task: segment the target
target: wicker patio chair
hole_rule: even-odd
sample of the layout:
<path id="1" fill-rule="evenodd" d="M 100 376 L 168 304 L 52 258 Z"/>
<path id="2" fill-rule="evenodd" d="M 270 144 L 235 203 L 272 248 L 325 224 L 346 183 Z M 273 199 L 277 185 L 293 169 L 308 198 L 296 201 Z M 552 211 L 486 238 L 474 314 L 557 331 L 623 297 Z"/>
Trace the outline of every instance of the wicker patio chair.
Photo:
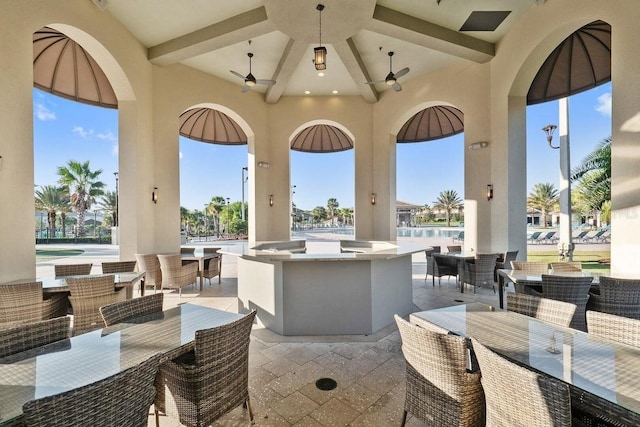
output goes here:
<path id="1" fill-rule="evenodd" d="M 193 255 L 195 251 L 195 248 L 183 247 L 180 248 L 180 253 L 182 254 L 186 254 Z"/>
<path id="2" fill-rule="evenodd" d="M 189 426 L 207 426 L 231 410 L 245 403 L 253 423 L 253 415 L 250 405 L 248 383 L 248 359 L 251 328 L 257 311 L 253 310 L 241 319 L 226 325 L 204 330 L 196 331 L 195 346 L 193 351 L 161 365 L 156 383 L 158 391 L 155 402 L 156 425 L 159 425 L 158 411 L 173 417 L 177 414 L 180 423 Z"/>
<path id="3" fill-rule="evenodd" d="M 26 426 L 37 426 L 41 427 L 54 426 L 115 426 L 138 427 L 147 426 L 149 410 L 155 395 L 154 382 L 161 356 L 157 355 L 141 363 L 107 378 L 88 385 L 50 396 L 30 401 L 23 405 L 24 421 Z"/>
<path id="4" fill-rule="evenodd" d="M 475 293 L 478 286 L 491 285 L 495 294 L 495 285 L 494 276 L 496 265 L 496 261 L 499 256 L 497 253 L 484 254 L 478 253 L 474 260 L 466 261 L 462 263 L 463 267 L 462 279 L 463 283 L 472 285 Z"/>
<path id="5" fill-rule="evenodd" d="M 431 268 L 429 271 L 429 265 L 427 265 L 428 270 L 428 274 L 432 275 L 432 285 L 435 286 L 435 277 L 438 277 L 439 281 L 439 287 L 441 282 L 441 277 L 446 276 L 455 277 L 457 282 L 458 272 L 458 263 L 456 259 L 450 257 L 442 256 L 438 253 L 435 253 L 431 255 L 432 260 L 431 264 Z"/>
<path id="6" fill-rule="evenodd" d="M 462 252 L 462 246 L 460 245 L 448 245 L 447 248 L 448 252 Z"/>
<path id="7" fill-rule="evenodd" d="M 70 318 L 65 316 L 52 319 L 43 320 L 15 326 L 10 328 L 0 329 L 0 358 L 25 351 L 51 343 L 69 338 L 70 330 Z"/>
<path id="8" fill-rule="evenodd" d="M 99 309 L 102 306 L 126 299 L 126 289 L 115 290 L 113 275 L 106 275 L 102 276 L 68 277 L 67 281 L 70 291 L 69 299 L 73 310 L 73 334 L 77 335 L 86 331 L 103 327 L 104 323 L 101 315 Z"/>
<path id="9" fill-rule="evenodd" d="M 562 326 L 569 327 L 575 312 L 576 308 L 575 304 L 519 293 L 509 292 L 507 295 L 507 310 L 518 313 Z"/>
<path id="10" fill-rule="evenodd" d="M 106 262 L 102 262 L 101 266 L 103 274 L 110 274 L 126 272 L 134 272 L 136 267 L 137 261 L 126 261 Z"/>
<path id="11" fill-rule="evenodd" d="M 511 261 L 515 261 L 519 252 L 518 249 L 514 251 L 506 251 L 496 262 L 496 269 L 506 269 L 511 268 Z M 494 281 L 498 281 L 497 274 L 498 273 L 494 273 Z"/>
<path id="12" fill-rule="evenodd" d="M 623 317 L 610 314 L 593 311 L 587 311 L 586 316 L 588 329 L 588 333 L 600 336 L 636 347 L 640 347 L 640 320 Z"/>
<path id="13" fill-rule="evenodd" d="M 486 426 L 504 426 L 515 427 L 520 426 L 553 427 L 572 426 L 569 386 L 554 378 L 539 374 L 510 362 L 487 348 L 472 337 L 472 347 L 478 361 L 482 378 L 482 385 L 486 399 Z"/>
<path id="14" fill-rule="evenodd" d="M 640 280 L 632 279 L 622 279 L 603 276 L 599 282 L 599 293 L 591 290 L 587 309 L 635 319 L 640 319 Z"/>
<path id="15" fill-rule="evenodd" d="M 582 263 L 578 261 L 566 261 L 564 262 L 550 262 L 550 266 L 553 272 L 565 272 L 578 271 L 582 271 Z"/>
<path id="16" fill-rule="evenodd" d="M 212 258 L 204 260 L 204 266 L 203 277 L 209 280 L 209 284 L 211 285 L 211 279 L 217 276 L 219 285 L 221 281 L 222 254 L 217 254 L 217 257 Z M 205 254 L 210 253 L 217 253 L 218 248 L 208 248 L 206 247 L 202 249 Z"/>
<path id="17" fill-rule="evenodd" d="M 144 271 L 145 275 L 142 286 L 147 287 L 153 287 L 154 292 L 161 288 L 162 282 L 162 274 L 158 258 L 156 254 L 135 254 L 139 271 Z"/>
<path id="18" fill-rule="evenodd" d="M 155 313 L 162 312 L 163 306 L 163 293 L 155 293 L 155 294 L 127 300 L 106 305 L 98 308 L 104 322 L 105 326 L 109 326 L 135 318 Z"/>
<path id="19" fill-rule="evenodd" d="M 426 265 L 425 282 L 430 274 L 433 277 L 434 268 L 433 261 L 433 254 L 436 254 L 441 253 L 441 249 L 439 246 L 435 246 L 428 250 L 425 250 L 426 261 Z M 433 283 L 433 286 L 435 286 L 435 283 Z"/>
<path id="20" fill-rule="evenodd" d="M 411 414 L 418 419 L 431 425 L 444 426 L 484 426 L 484 397 L 481 385 L 479 372 L 467 372 L 468 354 L 468 338 L 435 332 L 410 323 L 395 315 L 402 341 L 402 350 L 406 363 L 406 393 L 403 416 L 401 425 L 405 426 L 407 414 Z"/>
<path id="21" fill-rule="evenodd" d="M 575 277 L 561 276 L 542 274 L 542 283 L 543 297 L 575 304 L 576 308 L 570 327 L 578 330 L 586 331 L 586 319 L 585 314 L 587 302 L 589 298 L 589 291 L 593 277 Z"/>
<path id="22" fill-rule="evenodd" d="M 68 264 L 54 265 L 55 277 L 63 277 L 79 275 L 87 275 L 91 274 L 92 263 L 86 263 L 82 264 Z"/>
<path id="23" fill-rule="evenodd" d="M 43 295 L 41 282 L 24 282 L 26 283 L 8 284 L 0 285 L 0 328 L 10 327 L 16 325 L 43 320 Z"/>
<path id="24" fill-rule="evenodd" d="M 196 283 L 198 274 L 198 262 L 193 262 L 182 265 L 181 254 L 175 254 L 173 255 L 158 255 L 158 259 L 160 263 L 160 267 L 162 272 L 162 282 L 161 289 L 165 289 L 170 288 L 179 290 L 180 297 L 182 288 Z"/>

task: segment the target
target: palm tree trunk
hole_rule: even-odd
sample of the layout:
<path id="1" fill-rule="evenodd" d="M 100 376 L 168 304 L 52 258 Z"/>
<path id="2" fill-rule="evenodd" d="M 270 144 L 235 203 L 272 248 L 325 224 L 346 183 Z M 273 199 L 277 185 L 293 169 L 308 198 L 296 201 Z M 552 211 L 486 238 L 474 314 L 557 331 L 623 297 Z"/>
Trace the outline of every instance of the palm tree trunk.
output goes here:
<path id="1" fill-rule="evenodd" d="M 79 209 L 77 212 L 78 217 L 77 218 L 77 237 L 84 237 L 85 233 L 85 231 L 84 224 L 86 211 L 83 209 Z"/>

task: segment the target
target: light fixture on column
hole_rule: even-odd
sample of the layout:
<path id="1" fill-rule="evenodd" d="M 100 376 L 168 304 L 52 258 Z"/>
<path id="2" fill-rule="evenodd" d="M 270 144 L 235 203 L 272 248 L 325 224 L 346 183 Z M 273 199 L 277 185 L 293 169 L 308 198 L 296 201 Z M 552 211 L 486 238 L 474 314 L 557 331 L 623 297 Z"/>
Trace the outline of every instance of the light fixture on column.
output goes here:
<path id="1" fill-rule="evenodd" d="M 554 149 L 558 149 L 560 148 L 559 144 L 557 147 L 552 145 L 552 140 L 554 131 L 557 129 L 557 125 L 554 125 L 550 124 L 546 126 L 541 129 L 545 132 L 549 146 Z"/>
<path id="2" fill-rule="evenodd" d="M 158 187 L 154 187 L 153 191 L 152 192 L 151 199 L 154 204 L 156 204 L 158 199 Z"/>
<path id="3" fill-rule="evenodd" d="M 493 186 L 492 184 L 488 184 L 487 187 L 487 201 L 491 201 L 493 198 Z"/>
<path id="4" fill-rule="evenodd" d="M 321 19 L 321 15 L 325 5 L 319 4 L 315 7 L 319 12 L 319 46 L 314 49 L 314 61 L 316 70 L 326 70 L 326 58 L 327 52 L 326 48 L 322 46 L 322 40 Z"/>
<path id="5" fill-rule="evenodd" d="M 271 194 L 270 193 L 268 202 L 270 207 L 272 207 L 274 203 L 274 201 L 273 194 Z"/>
<path id="6" fill-rule="evenodd" d="M 375 205 L 376 203 L 376 193 L 374 193 L 372 192 L 370 196 L 370 201 L 371 205 Z"/>
<path id="7" fill-rule="evenodd" d="M 485 148 L 488 146 L 488 142 L 486 141 L 481 141 L 470 144 L 468 147 L 469 150 L 477 150 Z"/>

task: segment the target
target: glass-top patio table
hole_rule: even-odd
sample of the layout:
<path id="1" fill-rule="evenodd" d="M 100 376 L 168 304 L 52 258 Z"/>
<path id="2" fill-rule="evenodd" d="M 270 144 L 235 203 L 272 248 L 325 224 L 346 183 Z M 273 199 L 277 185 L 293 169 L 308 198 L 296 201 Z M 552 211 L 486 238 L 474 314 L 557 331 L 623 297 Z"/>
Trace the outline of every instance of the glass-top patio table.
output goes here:
<path id="1" fill-rule="evenodd" d="M 103 379 L 135 365 L 158 353 L 164 354 L 168 358 L 173 358 L 192 349 L 196 330 L 211 328 L 233 322 L 243 316 L 237 314 L 190 304 L 183 304 L 178 307 L 135 320 L 79 335 L 65 340 L 19 354 L 0 359 L 0 426 L 9 425 L 22 415 L 22 404 L 27 401 L 73 389 Z"/>
<path id="2" fill-rule="evenodd" d="M 410 314 L 410 322 L 420 325 L 426 321 L 446 329 L 457 335 L 473 337 L 497 353 L 522 366 L 556 378 L 568 384 L 571 391 L 572 406 L 595 415 L 600 415 L 620 423 L 614 425 L 640 425 L 640 348 L 629 346 L 572 329 L 562 327 L 513 312 L 504 311 L 485 304 L 472 303 Z"/>
<path id="3" fill-rule="evenodd" d="M 497 269 L 499 292 L 499 307 L 504 309 L 504 287 L 505 279 L 515 284 L 519 283 L 526 285 L 540 286 L 542 283 L 542 273 L 539 273 L 522 270 L 502 269 Z M 554 272 L 550 270 L 545 274 L 550 275 L 576 277 L 594 277 L 592 285 L 598 285 L 600 275 L 584 271 L 566 271 Z"/>
<path id="4" fill-rule="evenodd" d="M 43 293 L 47 293 L 70 292 L 65 277 L 49 277 L 47 278 L 39 278 L 21 279 L 9 282 L 6 284 L 18 284 L 28 282 L 33 282 L 37 281 L 42 282 Z M 138 271 L 136 272 L 125 272 L 112 274 L 114 277 L 115 288 L 126 287 L 126 293 L 127 299 L 131 299 L 133 295 L 133 286 L 139 281 L 143 279 L 145 275 L 145 271 Z M 141 295 L 144 295 L 144 287 L 141 285 Z M 101 275 L 89 275 L 92 276 L 103 276 Z"/>

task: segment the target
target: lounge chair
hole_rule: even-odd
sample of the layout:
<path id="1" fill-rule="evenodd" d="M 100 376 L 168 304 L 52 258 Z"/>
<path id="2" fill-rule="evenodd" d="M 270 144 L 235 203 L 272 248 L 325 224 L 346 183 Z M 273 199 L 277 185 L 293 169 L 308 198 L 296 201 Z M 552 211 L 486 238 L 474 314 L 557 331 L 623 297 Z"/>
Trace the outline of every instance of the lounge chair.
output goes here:
<path id="1" fill-rule="evenodd" d="M 583 231 L 574 236 L 573 237 L 573 242 L 576 243 L 582 243 L 584 238 L 590 232 L 588 231 Z"/>
<path id="2" fill-rule="evenodd" d="M 583 242 L 586 243 L 591 243 L 598 242 L 601 236 L 605 234 L 608 230 L 601 230 L 596 233 L 592 235 L 588 235 L 583 238 Z"/>
<path id="3" fill-rule="evenodd" d="M 464 231 L 460 231 L 457 235 L 452 238 L 452 242 L 455 243 L 457 242 L 462 243 L 464 242 Z"/>
<path id="4" fill-rule="evenodd" d="M 556 231 L 550 231 L 552 232 L 548 232 L 545 234 L 540 236 L 538 240 L 540 244 L 550 244 L 560 239 L 556 236 Z"/>
<path id="5" fill-rule="evenodd" d="M 527 238 L 527 241 L 531 243 L 535 243 L 539 240 L 538 239 L 542 233 L 543 232 L 533 232 L 530 237 Z"/>

